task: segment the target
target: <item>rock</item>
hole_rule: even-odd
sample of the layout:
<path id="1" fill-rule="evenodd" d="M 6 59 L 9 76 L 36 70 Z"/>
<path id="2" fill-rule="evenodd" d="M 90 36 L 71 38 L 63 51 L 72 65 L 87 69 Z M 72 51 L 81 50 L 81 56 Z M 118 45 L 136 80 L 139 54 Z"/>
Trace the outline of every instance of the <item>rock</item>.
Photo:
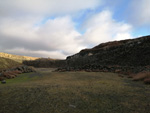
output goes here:
<path id="1" fill-rule="evenodd" d="M 6 81 L 4 80 L 1 81 L 2 84 L 6 84 Z"/>
<path id="2" fill-rule="evenodd" d="M 69 107 L 76 108 L 76 106 L 71 104 L 70 103 Z"/>

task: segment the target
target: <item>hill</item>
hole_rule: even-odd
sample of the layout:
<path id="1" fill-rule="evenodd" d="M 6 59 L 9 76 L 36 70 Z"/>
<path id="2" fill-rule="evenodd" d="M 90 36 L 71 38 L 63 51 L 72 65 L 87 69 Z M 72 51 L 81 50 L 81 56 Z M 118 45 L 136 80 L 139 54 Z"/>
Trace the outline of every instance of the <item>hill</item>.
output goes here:
<path id="1" fill-rule="evenodd" d="M 86 49 L 82 50 L 78 53 L 71 56 L 69 56 L 66 58 L 66 62 L 67 66 L 65 67 L 60 68 L 56 71 L 79 71 L 84 70 L 89 72 L 93 71 L 94 72 L 112 72 L 125 74 L 129 75 L 134 73 L 145 72 L 150 71 L 150 58 L 149 60 L 150 52 L 150 36 L 144 36 L 139 38 L 124 40 L 118 41 L 114 41 L 100 44 L 90 49 Z"/>
<path id="2" fill-rule="evenodd" d="M 54 68 L 66 66 L 66 61 L 65 60 L 61 60 L 48 58 L 38 58 L 40 59 L 32 60 L 27 60 L 23 61 L 23 64 L 30 66 L 38 67 L 39 69 L 39 67 L 46 68 Z"/>
<path id="3" fill-rule="evenodd" d="M 67 62 L 68 62 L 70 66 L 83 66 L 86 64 L 95 64 L 106 65 L 110 65 L 129 66 L 145 66 L 150 65 L 150 57 L 149 59 L 150 53 L 150 36 L 145 36 L 139 38 L 126 40 L 103 43 L 97 46 L 90 49 L 86 49 L 82 50 L 78 53 L 74 55 L 67 57 Z"/>
<path id="4" fill-rule="evenodd" d="M 145 71 L 150 71 L 150 57 L 149 59 L 150 53 L 150 36 L 144 36 L 142 37 L 118 41 L 114 41 L 110 42 L 102 43 L 90 49 L 86 49 L 82 50 L 78 53 L 67 57 L 66 60 L 59 60 L 43 59 L 39 59 L 32 61 L 28 61 L 22 62 L 25 64 L 29 66 L 40 67 L 63 67 L 61 68 L 60 68 L 56 71 L 78 71 L 82 70 L 91 71 L 114 72 L 120 72 L 124 74 L 133 73 L 137 73 Z"/>
<path id="5" fill-rule="evenodd" d="M 12 67 L 20 65 L 21 64 L 13 60 L 6 58 L 0 57 L 0 71 L 4 69 L 12 68 Z"/>
<path id="6" fill-rule="evenodd" d="M 22 63 L 22 61 L 27 60 L 35 60 L 39 58 L 37 57 L 32 57 L 26 56 L 14 55 L 6 53 L 4 53 L 0 52 L 0 57 L 11 59 L 17 62 Z"/>

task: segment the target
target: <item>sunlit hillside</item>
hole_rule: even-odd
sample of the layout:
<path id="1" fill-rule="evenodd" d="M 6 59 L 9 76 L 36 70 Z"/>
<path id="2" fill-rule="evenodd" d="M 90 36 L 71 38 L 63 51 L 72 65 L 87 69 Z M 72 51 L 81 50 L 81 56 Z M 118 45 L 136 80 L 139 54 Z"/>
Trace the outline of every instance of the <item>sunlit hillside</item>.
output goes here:
<path id="1" fill-rule="evenodd" d="M 13 60 L 6 58 L 0 57 L 0 71 L 4 69 L 12 68 L 12 67 L 20 65 L 21 64 Z"/>
<path id="2" fill-rule="evenodd" d="M 0 52 L 0 57 L 11 59 L 17 62 L 22 63 L 23 60 L 35 60 L 39 58 L 37 57 L 32 57 L 26 56 L 14 55 Z"/>

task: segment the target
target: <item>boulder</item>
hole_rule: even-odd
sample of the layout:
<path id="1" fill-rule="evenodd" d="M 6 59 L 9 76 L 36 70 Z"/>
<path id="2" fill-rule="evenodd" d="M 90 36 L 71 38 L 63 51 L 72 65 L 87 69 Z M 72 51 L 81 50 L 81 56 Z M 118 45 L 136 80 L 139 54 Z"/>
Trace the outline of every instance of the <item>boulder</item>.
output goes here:
<path id="1" fill-rule="evenodd" d="M 1 81 L 2 84 L 6 84 L 6 81 L 4 80 Z"/>

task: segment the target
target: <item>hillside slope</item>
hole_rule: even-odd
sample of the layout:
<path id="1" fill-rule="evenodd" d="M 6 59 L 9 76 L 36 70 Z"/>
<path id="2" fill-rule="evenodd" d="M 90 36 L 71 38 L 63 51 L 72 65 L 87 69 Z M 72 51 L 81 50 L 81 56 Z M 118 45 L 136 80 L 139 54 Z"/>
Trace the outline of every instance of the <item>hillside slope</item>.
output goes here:
<path id="1" fill-rule="evenodd" d="M 21 64 L 13 60 L 6 58 L 0 57 L 0 71 L 4 69 L 12 68 L 12 67 L 20 65 Z"/>
<path id="2" fill-rule="evenodd" d="M 0 57 L 11 59 L 17 62 L 22 63 L 23 60 L 35 60 L 39 58 L 35 57 L 32 57 L 26 56 L 14 55 L 0 52 Z"/>
<path id="3" fill-rule="evenodd" d="M 65 66 L 66 66 L 66 61 L 64 60 L 59 60 L 48 58 L 38 58 L 40 59 L 32 60 L 27 60 L 23 61 L 23 64 L 30 66 L 38 67 L 39 69 L 39 67 L 46 68 L 51 68 L 49 67 L 54 68 Z"/>
<path id="4" fill-rule="evenodd" d="M 86 64 L 93 64 L 106 65 L 110 65 L 129 66 L 146 66 L 150 65 L 150 57 L 149 59 L 150 53 L 150 36 L 146 36 L 138 38 L 126 40 L 103 43 L 95 47 L 90 49 L 86 49 L 82 50 L 78 53 L 74 55 L 67 57 L 67 61 L 69 66 L 83 66 Z"/>

